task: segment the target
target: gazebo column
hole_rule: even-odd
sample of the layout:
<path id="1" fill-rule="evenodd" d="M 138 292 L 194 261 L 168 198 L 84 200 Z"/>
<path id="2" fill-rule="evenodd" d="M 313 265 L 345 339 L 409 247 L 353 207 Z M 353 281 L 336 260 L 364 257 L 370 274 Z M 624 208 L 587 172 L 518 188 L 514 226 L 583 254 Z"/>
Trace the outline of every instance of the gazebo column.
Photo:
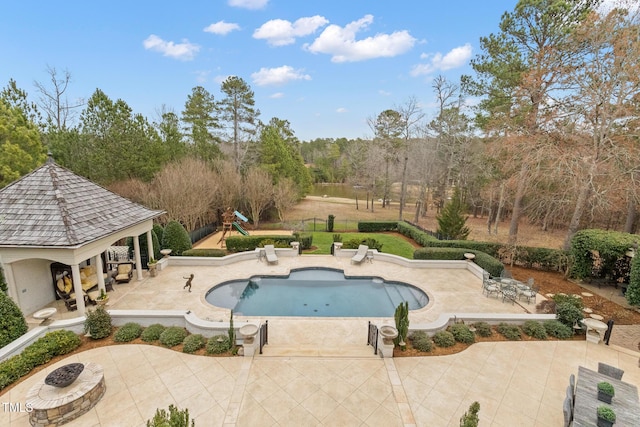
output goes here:
<path id="1" fill-rule="evenodd" d="M 16 285 L 14 276 L 12 266 L 11 264 L 2 264 L 4 271 L 4 275 L 8 288 L 8 294 L 16 304 L 20 306 L 19 295 Z"/>
<path id="2" fill-rule="evenodd" d="M 106 294 L 106 289 L 104 279 L 104 273 L 102 261 L 101 254 L 99 254 L 94 257 L 94 262 L 95 262 L 98 285 L 99 291 L 104 291 Z"/>
<path id="3" fill-rule="evenodd" d="M 72 278 L 78 313 L 81 317 L 85 315 L 85 309 L 84 292 L 82 286 L 79 265 L 77 264 L 71 264 Z"/>
<path id="4" fill-rule="evenodd" d="M 140 247 L 139 240 L 137 236 L 134 236 L 132 240 L 133 240 L 134 246 L 134 253 L 136 269 L 137 279 L 139 281 L 143 280 L 142 267 L 141 262 Z"/>
<path id="5" fill-rule="evenodd" d="M 148 253 L 149 259 L 149 260 L 154 259 L 155 259 L 154 254 L 154 250 L 152 237 L 151 230 L 150 230 L 146 232 Z"/>

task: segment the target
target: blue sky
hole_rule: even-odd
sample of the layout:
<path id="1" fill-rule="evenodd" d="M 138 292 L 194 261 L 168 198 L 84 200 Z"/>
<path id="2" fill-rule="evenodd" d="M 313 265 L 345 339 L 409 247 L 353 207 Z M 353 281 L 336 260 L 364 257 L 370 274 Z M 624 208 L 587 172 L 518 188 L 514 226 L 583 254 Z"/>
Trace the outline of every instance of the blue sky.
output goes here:
<path id="1" fill-rule="evenodd" d="M 479 38 L 497 31 L 502 12 L 513 10 L 517 0 L 451 0 L 447 1 L 417 0 L 376 1 L 368 0 L 219 0 L 171 2 L 138 0 L 84 1 L 43 1 L 24 0 L 4 3 L 0 17 L 0 86 L 5 86 L 11 77 L 36 100 L 35 80 L 47 84 L 46 66 L 68 71 L 73 75 L 68 99 L 87 98 L 99 87 L 113 100 L 122 98 L 134 111 L 154 120 L 163 104 L 180 114 L 191 88 L 200 84 L 220 99 L 220 82 L 230 75 L 238 75 L 251 85 L 263 122 L 275 117 L 288 120 L 299 139 L 306 140 L 322 137 L 371 137 L 366 120 L 415 96 L 429 118 L 433 113 L 432 79 L 440 73 L 452 81 L 471 72 L 469 60 L 479 53 Z"/>

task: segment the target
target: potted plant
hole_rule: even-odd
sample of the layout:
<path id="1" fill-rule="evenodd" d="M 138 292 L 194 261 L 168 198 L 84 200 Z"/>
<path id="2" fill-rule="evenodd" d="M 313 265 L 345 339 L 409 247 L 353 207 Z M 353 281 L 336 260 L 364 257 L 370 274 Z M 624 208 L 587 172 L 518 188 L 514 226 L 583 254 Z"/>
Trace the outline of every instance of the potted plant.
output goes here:
<path id="1" fill-rule="evenodd" d="M 151 259 L 147 263 L 149 271 L 151 277 L 156 277 L 157 275 L 157 260 L 153 259 Z"/>
<path id="2" fill-rule="evenodd" d="M 597 408 L 597 427 L 612 427 L 616 420 L 616 415 L 613 409 L 608 406 L 602 405 Z"/>
<path id="3" fill-rule="evenodd" d="M 614 387 L 609 382 L 604 381 L 597 383 L 598 400 L 610 404 L 615 393 Z"/>
<path id="4" fill-rule="evenodd" d="M 97 304 L 100 306 L 104 306 L 108 302 L 109 298 L 104 289 L 102 289 L 101 288 L 99 297 L 96 300 Z"/>

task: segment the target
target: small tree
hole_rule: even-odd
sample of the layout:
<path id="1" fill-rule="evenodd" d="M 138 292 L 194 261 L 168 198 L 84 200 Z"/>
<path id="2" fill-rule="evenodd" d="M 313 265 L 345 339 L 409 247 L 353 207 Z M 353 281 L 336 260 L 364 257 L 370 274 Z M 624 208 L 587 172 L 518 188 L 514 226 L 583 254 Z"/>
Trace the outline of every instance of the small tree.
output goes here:
<path id="1" fill-rule="evenodd" d="M 408 306 L 408 302 L 405 301 L 400 303 L 396 309 L 395 314 L 395 318 L 396 328 L 398 331 L 398 337 L 395 338 L 395 344 L 400 346 L 403 351 L 406 349 L 406 341 L 408 333 L 409 323 L 409 316 L 408 318 L 409 311 Z"/>
<path id="2" fill-rule="evenodd" d="M 0 348 L 7 345 L 27 332 L 28 328 L 23 314 L 20 309 L 12 299 L 3 292 L 0 292 Z"/>
<path id="3" fill-rule="evenodd" d="M 180 256 L 183 252 L 192 248 L 191 240 L 185 228 L 178 222 L 174 220 L 169 222 L 166 226 L 164 230 L 162 244 L 162 248 L 172 249 L 172 255 Z"/>
<path id="4" fill-rule="evenodd" d="M 475 401 L 470 406 L 468 411 L 461 417 L 460 422 L 460 427 L 477 427 L 479 422 L 478 413 L 480 409 L 480 405 L 479 402 Z"/>
<path id="5" fill-rule="evenodd" d="M 157 409 L 153 419 L 147 421 L 147 427 L 195 427 L 195 421 L 190 419 L 188 409 L 180 410 L 172 404 L 169 407 L 169 412 L 163 409 Z"/>
<path id="6" fill-rule="evenodd" d="M 437 232 L 439 235 L 446 239 L 453 240 L 466 240 L 471 230 L 465 224 L 467 219 L 464 215 L 464 210 L 458 188 L 457 187 L 450 202 L 445 205 L 440 215 L 437 216 L 437 220 L 439 225 Z"/>

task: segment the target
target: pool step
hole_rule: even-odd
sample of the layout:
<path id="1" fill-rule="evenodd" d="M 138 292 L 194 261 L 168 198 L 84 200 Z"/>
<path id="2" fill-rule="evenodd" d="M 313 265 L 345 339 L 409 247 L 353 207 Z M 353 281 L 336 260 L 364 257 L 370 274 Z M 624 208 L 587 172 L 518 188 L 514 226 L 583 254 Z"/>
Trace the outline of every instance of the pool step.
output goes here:
<path id="1" fill-rule="evenodd" d="M 365 345 L 345 345 L 333 347 L 320 347 L 312 345 L 265 345 L 263 348 L 263 354 L 256 354 L 255 357 L 341 357 L 374 358 L 378 358 L 381 356 L 373 354 L 373 347 Z"/>

